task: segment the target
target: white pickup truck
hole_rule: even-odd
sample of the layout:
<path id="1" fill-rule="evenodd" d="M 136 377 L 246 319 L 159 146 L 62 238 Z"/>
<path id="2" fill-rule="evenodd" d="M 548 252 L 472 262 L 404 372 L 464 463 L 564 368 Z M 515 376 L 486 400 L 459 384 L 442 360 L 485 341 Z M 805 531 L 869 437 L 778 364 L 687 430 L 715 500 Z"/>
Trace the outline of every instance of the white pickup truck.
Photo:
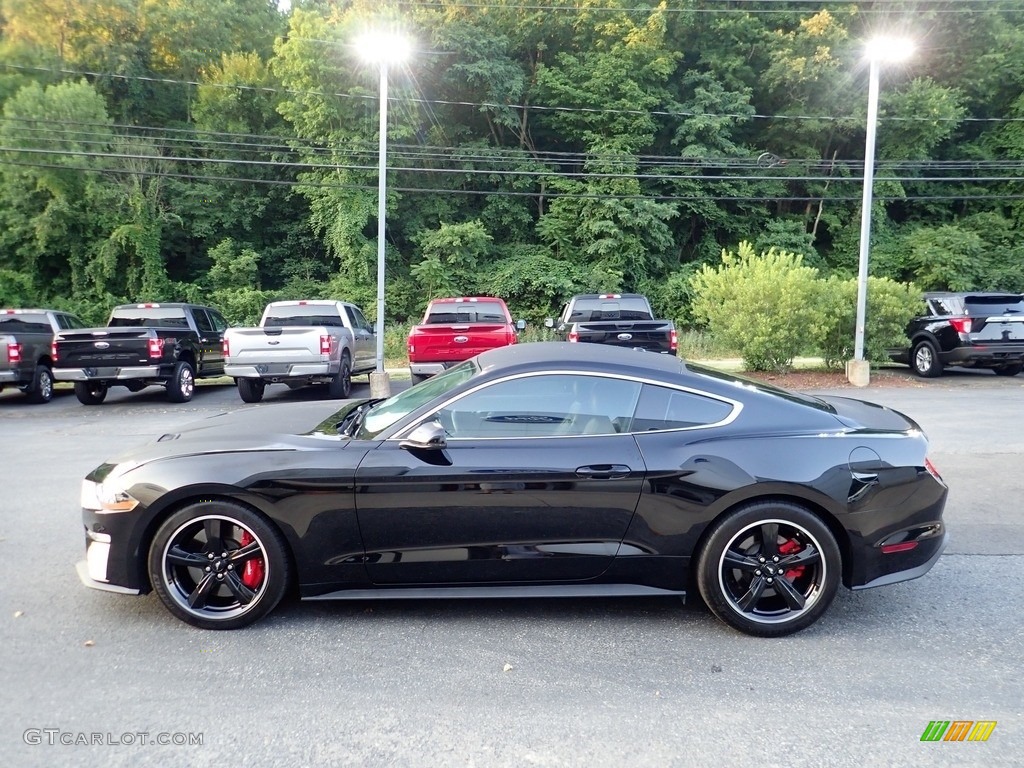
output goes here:
<path id="1" fill-rule="evenodd" d="M 352 375 L 372 372 L 375 367 L 376 337 L 373 329 L 357 306 L 347 302 L 324 300 L 275 301 L 266 307 L 258 327 L 228 328 L 224 334 L 225 373 L 235 379 L 241 399 L 249 403 L 260 402 L 268 383 L 282 383 L 292 388 L 315 384 L 325 385 L 329 398 L 346 398 L 350 396 Z"/>

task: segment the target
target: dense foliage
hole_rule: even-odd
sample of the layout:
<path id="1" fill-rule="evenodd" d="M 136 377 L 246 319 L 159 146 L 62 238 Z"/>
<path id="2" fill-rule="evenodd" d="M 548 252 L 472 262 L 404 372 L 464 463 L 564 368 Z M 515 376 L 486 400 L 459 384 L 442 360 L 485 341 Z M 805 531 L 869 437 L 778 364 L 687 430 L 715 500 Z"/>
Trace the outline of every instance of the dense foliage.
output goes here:
<path id="1" fill-rule="evenodd" d="M 508 299 L 517 317 L 544 318 L 574 291 L 639 290 L 650 293 L 660 311 L 686 325 L 694 320 L 692 276 L 747 240 L 756 252 L 802 254 L 804 266 L 843 283 L 856 273 L 867 100 L 863 40 L 881 30 L 915 36 L 917 56 L 882 70 L 871 268 L 874 277 L 914 283 L 920 288 L 1024 288 L 1021 179 L 1024 157 L 1024 10 L 1018 0 L 958 0 L 816 3 L 780 0 L 296 0 L 284 11 L 272 0 L 0 0 L 0 304 L 52 304 L 100 321 L 117 300 L 201 299 L 216 303 L 235 321 L 252 320 L 266 299 L 328 296 L 355 300 L 375 314 L 379 70 L 357 58 L 354 41 L 366 28 L 383 26 L 412 35 L 415 51 L 407 65 L 389 67 L 387 314 L 397 322 L 415 318 L 431 296 L 452 292 L 496 293 Z"/>

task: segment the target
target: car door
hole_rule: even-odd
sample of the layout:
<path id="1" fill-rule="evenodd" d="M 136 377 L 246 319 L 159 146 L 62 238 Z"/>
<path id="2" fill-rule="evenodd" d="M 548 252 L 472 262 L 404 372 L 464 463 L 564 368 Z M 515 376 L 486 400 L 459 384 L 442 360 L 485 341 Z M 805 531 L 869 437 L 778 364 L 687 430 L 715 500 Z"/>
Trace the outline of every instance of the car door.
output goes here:
<path id="1" fill-rule="evenodd" d="M 202 357 L 201 371 L 203 376 L 224 372 L 223 335 L 228 323 L 214 311 L 196 307 L 193 311 L 193 315 L 199 334 L 199 341 Z"/>
<path id="2" fill-rule="evenodd" d="M 353 331 L 354 339 L 354 350 L 353 369 L 358 370 L 366 370 L 376 367 L 376 336 L 373 328 L 368 322 L 357 307 L 351 306 L 345 306 L 349 321 Z"/>
<path id="3" fill-rule="evenodd" d="M 374 582 L 383 584 L 420 583 L 510 583 L 589 580 L 598 577 L 610 566 L 633 516 L 646 472 L 636 441 L 616 427 L 629 422 L 641 385 L 629 380 L 579 374 L 521 375 L 485 385 L 445 405 L 424 420 L 442 423 L 447 434 L 445 450 L 403 449 L 400 438 L 387 440 L 367 454 L 356 473 L 357 513 L 367 553 L 367 571 Z"/>

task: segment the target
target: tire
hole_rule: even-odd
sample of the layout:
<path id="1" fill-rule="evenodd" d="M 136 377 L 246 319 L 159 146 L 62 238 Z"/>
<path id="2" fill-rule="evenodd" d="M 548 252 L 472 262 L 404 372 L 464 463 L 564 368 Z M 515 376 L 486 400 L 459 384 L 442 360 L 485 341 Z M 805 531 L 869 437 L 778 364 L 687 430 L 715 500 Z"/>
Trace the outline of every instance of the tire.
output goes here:
<path id="1" fill-rule="evenodd" d="M 175 367 L 172 377 L 166 386 L 168 398 L 172 403 L 185 403 L 192 399 L 195 387 L 195 378 L 192 366 L 186 361 L 179 361 Z"/>
<path id="2" fill-rule="evenodd" d="M 926 340 L 918 343 L 912 348 L 910 363 L 912 369 L 915 374 L 923 378 L 934 378 L 940 376 L 943 367 L 936 348 L 932 342 Z"/>
<path id="3" fill-rule="evenodd" d="M 820 518 L 797 504 L 782 501 L 750 503 L 737 509 L 718 522 L 710 532 L 700 553 L 697 566 L 697 585 L 702 598 L 717 617 L 739 631 L 759 637 L 779 637 L 802 630 L 814 623 L 826 610 L 834 598 L 841 577 L 841 556 L 835 538 Z"/>
<path id="4" fill-rule="evenodd" d="M 261 379 L 245 378 L 237 378 L 237 386 L 241 399 L 247 403 L 257 403 L 262 400 L 265 392 L 266 382 Z"/>
<path id="5" fill-rule="evenodd" d="M 98 405 L 102 403 L 107 395 L 108 389 L 107 385 L 103 382 L 89 381 L 77 381 L 74 385 L 74 389 L 77 399 L 84 405 Z"/>
<path id="6" fill-rule="evenodd" d="M 36 366 L 32 382 L 25 391 L 29 402 L 35 404 L 42 404 L 50 402 L 53 396 L 54 383 L 52 373 L 48 366 L 41 364 Z"/>
<path id="7" fill-rule="evenodd" d="M 994 369 L 996 375 L 1012 377 L 1018 375 L 1024 368 L 1021 364 L 1012 364 L 1003 367 Z"/>
<path id="8" fill-rule="evenodd" d="M 232 501 L 201 501 L 179 510 L 160 526 L 149 548 L 148 567 L 151 584 L 164 605 L 174 616 L 191 625 L 205 629 L 236 629 L 249 625 L 266 615 L 278 604 L 288 588 L 291 564 L 287 545 L 281 534 L 263 517 L 250 509 Z"/>
<path id="9" fill-rule="evenodd" d="M 425 375 L 410 372 L 411 385 L 414 386 L 424 381 L 429 377 Z"/>
<path id="10" fill-rule="evenodd" d="M 351 376 L 351 363 L 349 355 L 346 351 L 342 356 L 338 374 L 334 377 L 328 385 L 328 397 L 335 399 L 346 399 L 350 397 L 352 385 Z"/>

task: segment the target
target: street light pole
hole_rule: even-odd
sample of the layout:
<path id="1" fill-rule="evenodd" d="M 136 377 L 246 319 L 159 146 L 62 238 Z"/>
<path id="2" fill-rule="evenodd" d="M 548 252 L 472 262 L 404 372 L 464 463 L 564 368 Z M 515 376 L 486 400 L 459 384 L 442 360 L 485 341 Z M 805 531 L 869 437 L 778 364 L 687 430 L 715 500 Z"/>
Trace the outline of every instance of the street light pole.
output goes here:
<path id="1" fill-rule="evenodd" d="M 376 362 L 375 371 L 370 374 L 370 395 L 374 398 L 390 396 L 390 381 L 384 366 L 384 333 L 386 266 L 386 196 L 388 73 L 389 63 L 401 63 L 408 57 L 410 50 L 409 40 L 400 34 L 381 32 L 371 32 L 361 36 L 357 43 L 360 56 L 366 61 L 378 64 L 380 69 L 379 92 L 379 152 L 378 177 L 377 274 Z"/>
<path id="2" fill-rule="evenodd" d="M 903 61 L 913 53 L 913 42 L 904 39 L 876 38 L 868 43 L 867 54 L 869 65 L 869 84 L 860 237 L 854 349 L 854 358 L 847 363 L 847 375 L 850 382 L 857 386 L 868 386 L 870 379 L 870 364 L 864 356 L 871 220 L 879 91 L 879 71 L 881 61 Z"/>

